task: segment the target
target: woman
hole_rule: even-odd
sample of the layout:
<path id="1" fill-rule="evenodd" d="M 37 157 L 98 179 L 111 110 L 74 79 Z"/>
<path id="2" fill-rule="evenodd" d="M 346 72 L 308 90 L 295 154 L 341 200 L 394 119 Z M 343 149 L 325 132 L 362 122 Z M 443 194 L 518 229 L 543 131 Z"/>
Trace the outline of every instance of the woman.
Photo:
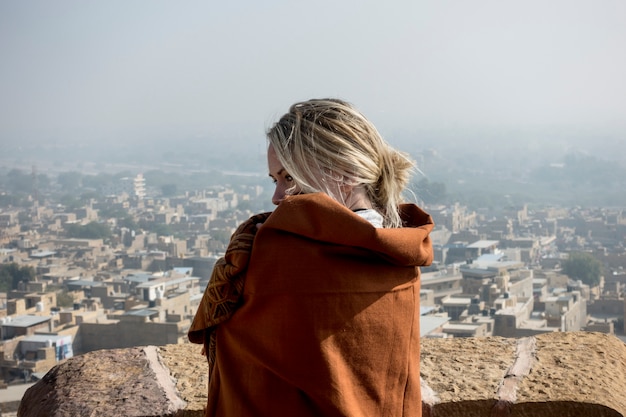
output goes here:
<path id="1" fill-rule="evenodd" d="M 272 201 L 278 207 L 272 212 L 255 216 L 237 228 L 224 258 L 218 262 L 189 332 L 190 341 L 206 345 L 210 375 L 207 416 L 421 416 L 419 365 L 419 267 L 432 263 L 432 249 L 429 234 L 433 227 L 432 218 L 414 204 L 401 204 L 401 194 L 407 184 L 412 164 L 408 158 L 385 143 L 373 125 L 350 104 L 333 98 L 296 103 L 267 133 L 269 174 L 276 186 Z"/>

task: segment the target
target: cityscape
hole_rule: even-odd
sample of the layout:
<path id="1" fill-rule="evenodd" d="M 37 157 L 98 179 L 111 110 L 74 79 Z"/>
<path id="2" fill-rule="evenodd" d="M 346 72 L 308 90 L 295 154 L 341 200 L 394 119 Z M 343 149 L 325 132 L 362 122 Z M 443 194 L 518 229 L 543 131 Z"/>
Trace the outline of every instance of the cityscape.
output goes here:
<path id="1" fill-rule="evenodd" d="M 264 173 L 264 155 L 260 152 L 213 165 L 202 172 L 199 168 L 201 157 L 189 157 L 187 165 L 167 161 L 150 167 L 139 161 L 122 165 L 82 162 L 56 170 L 39 161 L 26 165 L 4 159 L 0 175 L 0 297 L 1 373 L 3 387 L 35 382 L 60 361 L 95 350 L 187 343 L 187 332 L 216 260 L 223 254 L 235 227 L 253 214 L 270 210 L 271 183 Z M 624 337 L 626 266 L 626 214 L 621 206 L 564 205 L 558 201 L 515 203 L 520 187 L 512 185 L 495 205 L 492 191 L 488 206 L 475 205 L 481 195 L 465 200 L 448 186 L 445 177 L 419 176 L 412 186 L 415 198 L 432 216 L 437 226 L 432 234 L 436 262 L 422 270 L 420 331 L 423 338 L 454 338 L 496 336 L 516 338 L 551 332 L 594 331 Z M 434 166 L 436 151 L 429 149 L 411 154 L 420 167 Z M 455 174 L 481 181 L 475 172 Z M 95 172 L 95 167 L 108 167 L 109 172 Z M 484 161 L 475 160 L 469 166 L 485 165 Z M 609 186 L 625 189 L 617 180 Z"/>
<path id="2" fill-rule="evenodd" d="M 313 98 L 338 98 L 350 102 L 369 119 L 392 146 L 407 153 L 416 163 L 405 197 L 433 216 L 434 263 L 421 270 L 420 361 L 423 415 L 573 415 L 626 414 L 626 288 L 626 2 L 563 0 L 549 2 L 443 1 L 354 2 L 318 1 L 314 5 L 280 0 L 229 2 L 143 0 L 95 2 L 33 0 L 0 2 L 0 242 L 0 416 L 16 416 L 21 405 L 33 406 L 29 415 L 172 415 L 172 408 L 147 413 L 146 406 L 158 406 L 175 390 L 190 408 L 184 415 L 202 415 L 207 402 L 207 371 L 199 346 L 189 344 L 186 334 L 216 262 L 224 253 L 235 228 L 253 214 L 272 211 L 273 184 L 268 175 L 265 133 L 293 103 Z M 158 378 L 146 362 L 170 369 L 169 377 Z M 149 388 L 176 379 L 176 390 Z M 136 352 L 149 346 L 150 361 Z"/>

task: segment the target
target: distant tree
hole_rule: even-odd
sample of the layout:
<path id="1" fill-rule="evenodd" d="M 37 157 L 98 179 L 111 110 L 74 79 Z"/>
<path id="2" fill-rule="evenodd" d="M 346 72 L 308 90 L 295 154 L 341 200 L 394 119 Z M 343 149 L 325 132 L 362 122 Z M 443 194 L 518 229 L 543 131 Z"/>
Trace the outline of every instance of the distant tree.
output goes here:
<path id="1" fill-rule="evenodd" d="M 97 201 L 101 197 L 99 194 L 89 191 L 91 192 L 85 192 L 78 195 L 72 192 L 64 193 L 57 197 L 59 203 L 65 206 L 66 210 L 70 211 L 75 210 L 79 208 L 85 207 L 91 200 Z"/>
<path id="2" fill-rule="evenodd" d="M 105 207 L 98 210 L 98 216 L 103 219 L 116 218 L 120 219 L 128 216 L 128 211 L 122 208 L 113 206 Z"/>
<path id="3" fill-rule="evenodd" d="M 125 216 L 118 218 L 117 223 L 118 226 L 128 228 L 129 230 L 133 230 L 137 231 L 139 228 L 139 226 L 135 220 L 129 215 L 125 215 Z"/>
<path id="4" fill-rule="evenodd" d="M 210 235 L 212 239 L 219 242 L 224 244 L 228 244 L 230 240 L 232 234 L 230 232 L 223 230 L 219 229 L 215 229 L 210 231 Z"/>
<path id="5" fill-rule="evenodd" d="M 172 183 L 162 184 L 161 189 L 162 195 L 165 197 L 169 197 L 176 196 L 177 194 L 177 185 Z"/>
<path id="6" fill-rule="evenodd" d="M 59 197 L 59 203 L 65 206 L 66 210 L 72 210 L 77 209 L 83 206 L 82 201 L 72 194 L 65 194 Z"/>
<path id="7" fill-rule="evenodd" d="M 6 194 L 2 193 L 4 194 L 0 194 L 0 207 L 29 207 L 33 204 L 29 200 L 27 195 L 23 193 L 10 193 Z"/>
<path id="8" fill-rule="evenodd" d="M 70 307 L 72 306 L 74 302 L 74 298 L 73 297 L 70 293 L 65 290 L 62 291 L 58 293 L 57 294 L 57 306 L 60 307 Z"/>
<path id="9" fill-rule="evenodd" d="M 173 235 L 172 229 L 169 225 L 165 224 L 157 223 L 159 224 L 154 224 L 154 225 L 150 231 L 156 233 L 158 237 L 159 236 L 169 236 Z"/>
<path id="10" fill-rule="evenodd" d="M 567 260 L 564 261 L 562 267 L 563 272 L 570 278 L 576 280 L 580 280 L 591 287 L 595 287 L 600 283 L 600 279 L 602 272 L 602 263 L 591 254 L 584 252 L 571 252 Z"/>
<path id="11" fill-rule="evenodd" d="M 242 200 L 244 201 L 239 201 L 237 205 L 237 209 L 241 211 L 244 211 L 248 210 L 253 211 L 252 208 L 253 207 L 250 200 Z"/>
<path id="12" fill-rule="evenodd" d="M 15 196 L 11 194 L 1 193 L 0 196 L 0 207 L 9 207 L 15 205 L 15 203 L 17 199 Z"/>
<path id="13" fill-rule="evenodd" d="M 31 175 L 22 171 L 18 169 L 11 169 L 7 174 L 7 184 L 10 190 L 17 193 L 30 193 L 33 183 Z"/>
<path id="14" fill-rule="evenodd" d="M 17 263 L 10 263 L 6 264 L 0 264 L 0 291 L 6 292 L 17 288 L 20 281 L 28 282 L 34 279 L 36 275 L 34 268 L 30 266 L 24 266 L 20 267 Z"/>
<path id="15" fill-rule="evenodd" d="M 155 233 L 159 236 L 174 236 L 175 234 L 171 226 L 167 224 L 159 223 L 152 221 L 143 220 L 139 220 L 137 224 L 138 229 L 146 231 L 150 233 Z"/>
<path id="16" fill-rule="evenodd" d="M 86 203 L 90 200 L 92 199 L 97 200 L 99 199 L 103 196 L 97 192 L 93 191 L 88 191 L 81 193 L 81 194 L 80 199 Z"/>
<path id="17" fill-rule="evenodd" d="M 64 172 L 59 174 L 57 178 L 57 182 L 61 185 L 66 192 L 71 192 L 76 190 L 80 188 L 82 180 L 82 174 L 74 171 L 75 172 Z"/>
<path id="18" fill-rule="evenodd" d="M 66 225 L 66 230 L 68 237 L 72 238 L 91 239 L 106 239 L 112 236 L 111 230 L 107 224 L 99 223 L 94 221 L 87 224 L 83 226 L 76 224 L 70 224 Z"/>
<path id="19" fill-rule="evenodd" d="M 41 173 L 37 175 L 36 176 L 37 182 L 37 186 L 40 190 L 44 190 L 50 187 L 51 181 L 49 177 L 45 174 Z"/>

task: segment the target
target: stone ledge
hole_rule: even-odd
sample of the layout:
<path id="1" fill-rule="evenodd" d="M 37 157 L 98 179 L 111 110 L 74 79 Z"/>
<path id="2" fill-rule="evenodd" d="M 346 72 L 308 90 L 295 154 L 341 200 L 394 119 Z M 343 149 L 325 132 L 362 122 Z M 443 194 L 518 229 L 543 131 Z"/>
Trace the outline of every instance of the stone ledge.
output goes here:
<path id="1" fill-rule="evenodd" d="M 422 344 L 422 379 L 424 417 L 441 416 L 492 416 L 626 416 L 626 344 L 615 337 L 599 333 L 577 332 L 561 333 L 549 333 L 530 338 L 514 339 L 494 337 L 487 338 L 423 339 Z"/>
<path id="2" fill-rule="evenodd" d="M 187 416 L 202 415 L 203 405 L 206 401 L 206 361 L 199 353 L 198 346 L 188 344 L 159 347 L 152 346 L 121 349 L 96 351 L 72 358 L 58 365 L 51 370 L 37 383 L 26 391 L 18 410 L 18 415 L 29 416 L 79 417 L 88 416 Z M 204 399 L 197 403 L 185 399 L 185 380 L 192 380 L 202 384 L 202 375 L 204 375 Z M 185 364 L 181 369 L 175 363 Z M 194 403 L 197 413 L 193 412 Z"/>
<path id="3" fill-rule="evenodd" d="M 571 333 L 550 333 L 531 338 L 511 339 L 497 337 L 464 339 L 423 339 L 422 344 L 422 380 L 424 417 L 521 416 L 626 416 L 626 345 L 617 338 L 598 333 L 575 332 Z M 165 346 L 96 351 L 70 359 L 52 369 L 45 377 L 26 392 L 18 410 L 19 417 L 44 416 L 144 416 L 183 417 L 202 416 L 207 399 L 207 365 L 199 345 L 181 344 Z"/>

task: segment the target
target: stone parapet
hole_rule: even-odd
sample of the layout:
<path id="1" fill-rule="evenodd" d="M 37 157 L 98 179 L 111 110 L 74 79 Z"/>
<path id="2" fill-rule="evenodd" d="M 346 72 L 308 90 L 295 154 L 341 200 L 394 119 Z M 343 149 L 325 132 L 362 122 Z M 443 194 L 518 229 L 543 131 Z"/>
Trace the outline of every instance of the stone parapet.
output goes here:
<path id="1" fill-rule="evenodd" d="M 626 416 L 626 344 L 614 337 L 599 333 L 568 332 L 545 334 L 530 338 L 512 339 L 495 337 L 483 338 L 427 339 L 422 340 L 422 384 L 424 417 L 522 416 Z M 181 417 L 202 416 L 207 399 L 207 365 L 199 345 L 179 344 L 159 347 L 152 346 L 126 349 L 96 351 L 72 358 L 58 365 L 24 394 L 18 413 L 19 417 L 44 416 L 138 416 Z"/>
<path id="2" fill-rule="evenodd" d="M 535 337 L 512 339 L 495 337 L 462 339 L 424 339 L 422 343 L 422 384 L 424 417 L 444 416 L 457 417 L 487 416 L 491 417 L 506 416 L 513 417 L 626 416 L 626 344 L 613 336 L 600 333 L 577 332 L 543 334 Z"/>

